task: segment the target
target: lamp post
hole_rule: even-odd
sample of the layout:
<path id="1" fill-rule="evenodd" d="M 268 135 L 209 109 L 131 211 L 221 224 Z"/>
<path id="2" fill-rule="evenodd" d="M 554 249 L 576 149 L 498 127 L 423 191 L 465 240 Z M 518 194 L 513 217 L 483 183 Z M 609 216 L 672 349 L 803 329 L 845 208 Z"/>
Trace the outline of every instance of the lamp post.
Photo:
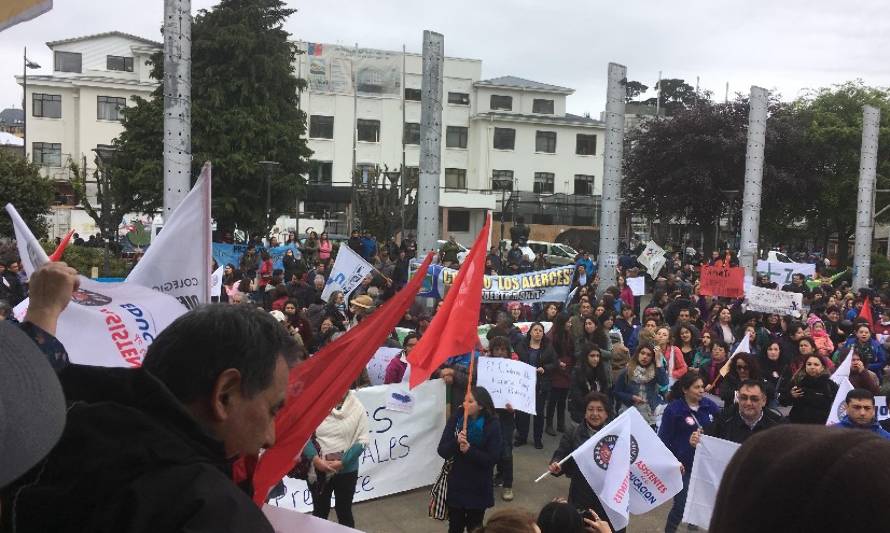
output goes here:
<path id="1" fill-rule="evenodd" d="M 266 193 L 265 204 L 266 224 L 265 233 L 268 234 L 271 229 L 271 183 L 273 172 L 280 164 L 279 162 L 263 160 L 257 163 L 264 168 L 264 172 L 266 180 Z M 298 226 L 296 230 L 298 234 Z"/>
<path id="2" fill-rule="evenodd" d="M 27 110 L 26 106 L 27 98 L 27 73 L 28 69 L 39 69 L 40 65 L 34 62 L 29 61 L 27 57 L 27 49 L 25 46 L 23 56 L 23 97 L 22 101 L 23 115 L 23 154 L 26 160 L 28 159 L 27 154 Z"/>

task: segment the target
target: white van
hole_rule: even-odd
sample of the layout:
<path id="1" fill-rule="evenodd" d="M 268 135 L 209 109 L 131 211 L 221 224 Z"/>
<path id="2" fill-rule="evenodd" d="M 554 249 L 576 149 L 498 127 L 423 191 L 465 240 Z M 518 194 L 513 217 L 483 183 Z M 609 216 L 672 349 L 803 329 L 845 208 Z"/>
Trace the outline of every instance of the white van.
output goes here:
<path id="1" fill-rule="evenodd" d="M 574 264 L 575 258 L 579 253 L 570 246 L 565 244 L 542 241 L 529 240 L 526 247 L 522 247 L 523 253 L 529 261 L 533 261 L 538 252 L 544 252 L 544 257 L 548 263 L 554 266 L 569 265 Z M 505 240 L 504 243 L 507 250 L 511 247 L 511 240 Z"/>

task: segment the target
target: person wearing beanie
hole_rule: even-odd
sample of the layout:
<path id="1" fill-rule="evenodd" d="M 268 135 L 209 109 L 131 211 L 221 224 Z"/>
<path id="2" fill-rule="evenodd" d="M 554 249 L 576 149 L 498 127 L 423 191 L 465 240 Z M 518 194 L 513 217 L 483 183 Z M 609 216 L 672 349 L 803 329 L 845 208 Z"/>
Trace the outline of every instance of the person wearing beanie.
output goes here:
<path id="1" fill-rule="evenodd" d="M 784 425 L 752 436 L 735 454 L 724 472 L 708 531 L 720 533 L 786 533 L 790 532 L 833 533 L 841 531 L 870 532 L 885 532 L 890 519 L 890 507 L 886 503 L 890 497 L 890 445 L 883 439 L 867 431 L 847 431 L 815 425 Z"/>
<path id="2" fill-rule="evenodd" d="M 812 315 L 807 320 L 807 324 L 810 334 L 816 345 L 816 349 L 818 354 L 824 357 L 830 357 L 834 351 L 834 345 L 828 333 L 824 322 L 817 315 Z"/>

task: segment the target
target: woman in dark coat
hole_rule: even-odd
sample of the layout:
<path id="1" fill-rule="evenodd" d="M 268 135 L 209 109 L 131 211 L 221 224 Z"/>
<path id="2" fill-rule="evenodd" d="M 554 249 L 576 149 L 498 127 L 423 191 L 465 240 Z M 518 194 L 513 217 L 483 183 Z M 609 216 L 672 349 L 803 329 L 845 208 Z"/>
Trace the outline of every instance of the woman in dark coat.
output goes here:
<path id="1" fill-rule="evenodd" d="M 551 343 L 544 335 L 544 326 L 540 323 L 536 322 L 531 325 L 527 334 L 523 341 L 514 346 L 520 361 L 535 367 L 537 372 L 536 389 L 536 410 L 539 414 L 534 417 L 534 426 L 533 433 L 535 449 L 543 449 L 542 436 L 543 438 L 545 402 L 551 387 L 550 377 L 557 365 L 557 359 Z M 517 434 L 515 446 L 522 446 L 527 442 L 531 415 L 517 411 L 516 418 L 516 426 Z"/>
<path id="2" fill-rule="evenodd" d="M 830 379 L 824 358 L 814 353 L 808 356 L 805 361 L 804 367 L 795 374 L 791 381 L 789 395 L 783 399 L 783 403 L 792 407 L 788 417 L 789 422 L 793 423 L 814 424 L 825 424 L 839 386 Z"/>
<path id="3" fill-rule="evenodd" d="M 446 503 L 448 507 L 449 523 L 449 533 L 471 532 L 483 523 L 485 510 L 494 506 L 493 485 L 493 470 L 501 455 L 502 439 L 499 421 L 490 395 L 485 388 L 475 387 L 467 398 L 463 407 L 459 408 L 446 425 L 438 446 L 438 454 L 445 459 L 454 459 L 447 480 Z M 462 430 L 465 409 L 469 416 L 466 433 Z"/>
<path id="4" fill-rule="evenodd" d="M 556 429 L 561 433 L 565 431 L 565 418 L 566 402 L 571 383 L 572 370 L 576 364 L 574 344 L 570 329 L 569 316 L 563 312 L 555 317 L 550 334 L 557 362 L 550 376 L 551 387 L 546 406 L 546 432 L 552 436 L 556 436 L 553 426 L 554 414 L 557 422 Z"/>
<path id="5" fill-rule="evenodd" d="M 600 348 L 594 343 L 583 343 L 578 346 L 576 353 L 577 362 L 572 374 L 572 384 L 569 392 L 568 409 L 572 421 L 579 425 L 583 421 L 585 407 L 584 398 L 591 392 L 598 392 L 609 395 L 610 386 L 610 375 L 602 358 Z"/>

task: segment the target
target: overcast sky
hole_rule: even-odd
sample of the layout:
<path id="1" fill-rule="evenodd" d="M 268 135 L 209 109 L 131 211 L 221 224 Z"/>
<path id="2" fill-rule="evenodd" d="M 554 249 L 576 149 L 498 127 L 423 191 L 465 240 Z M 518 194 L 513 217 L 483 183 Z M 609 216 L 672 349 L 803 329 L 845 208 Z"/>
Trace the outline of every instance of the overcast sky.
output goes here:
<path id="1" fill-rule="evenodd" d="M 698 75 L 702 90 L 710 90 L 722 101 L 727 81 L 731 93 L 746 92 L 753 83 L 779 92 L 786 101 L 798 97 L 806 90 L 860 78 L 870 85 L 890 86 L 890 18 L 885 0 L 749 0 L 745 2 L 712 0 L 606 2 L 602 0 L 373 0 L 287 0 L 288 5 L 299 10 L 286 24 L 295 39 L 399 50 L 404 42 L 409 51 L 419 52 L 424 28 L 444 33 L 446 55 L 482 59 L 483 78 L 510 75 L 573 88 L 577 91 L 568 100 L 568 111 L 598 117 L 605 100 L 605 77 L 609 60 L 628 66 L 628 78 L 653 86 L 661 70 L 664 77 L 683 78 L 693 86 Z M 117 30 L 160 41 L 163 0 L 55 0 L 53 11 L 0 33 L 0 107 L 21 106 L 21 89 L 12 76 L 21 73 L 21 53 L 26 45 L 30 57 L 44 67 L 39 72 L 50 73 L 53 61 L 45 42 L 89 34 Z M 193 0 L 193 10 L 212 7 L 214 0 Z"/>

